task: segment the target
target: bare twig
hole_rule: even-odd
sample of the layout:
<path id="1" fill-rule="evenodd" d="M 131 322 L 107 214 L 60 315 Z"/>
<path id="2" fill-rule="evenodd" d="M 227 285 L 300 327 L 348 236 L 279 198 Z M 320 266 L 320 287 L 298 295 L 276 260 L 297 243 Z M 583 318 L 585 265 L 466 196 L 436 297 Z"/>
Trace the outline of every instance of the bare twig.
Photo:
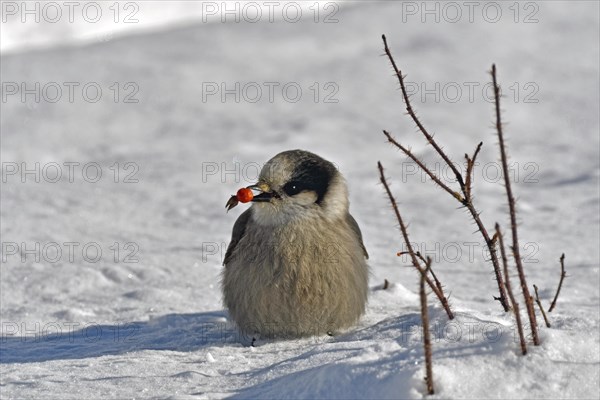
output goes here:
<path id="1" fill-rule="evenodd" d="M 429 270 L 431 274 L 436 286 L 441 293 L 443 293 L 443 286 L 439 280 L 434 272 L 432 267 L 430 265 Z M 418 250 L 415 254 L 424 264 L 427 264 L 429 257 L 426 260 L 423 256 Z M 398 257 L 411 253 L 407 251 L 403 252 L 398 252 L 397 255 Z"/>
<path id="2" fill-rule="evenodd" d="M 386 55 L 387 55 L 392 65 L 400 84 L 406 107 L 406 110 L 420 130 L 429 142 L 452 170 L 462 190 L 464 187 L 464 182 L 462 176 L 457 168 L 437 143 L 434 139 L 432 135 L 428 133 L 428 132 L 417 117 L 411 105 L 405 86 L 403 77 L 394 60 L 388 47 L 385 35 L 382 35 Z"/>
<path id="3" fill-rule="evenodd" d="M 430 257 L 427 257 L 427 259 L 423 258 L 422 254 L 419 252 L 417 252 L 417 256 L 427 265 L 428 263 L 429 265 L 427 269 L 430 273 L 433 278 L 436 285 L 436 286 L 441 293 L 443 293 L 443 287 L 439 279 L 438 279 L 431 266 L 431 261 Z"/>
<path id="4" fill-rule="evenodd" d="M 560 292 L 563 282 L 563 281 L 566 276 L 564 265 L 565 254 L 563 253 L 560 258 L 561 271 L 561 275 L 558 287 L 556 293 L 548 311 L 548 312 L 552 312 L 556 305 L 556 302 Z"/>
<path id="5" fill-rule="evenodd" d="M 511 287 L 509 274 L 508 269 L 508 265 L 506 253 L 502 234 L 498 223 L 496 223 L 495 228 L 495 237 L 497 238 L 500 250 L 503 265 L 504 275 L 504 281 L 509 297 L 515 317 L 518 333 L 519 335 L 521 351 L 523 355 L 527 355 L 527 350 L 525 338 L 523 330 L 522 323 L 520 316 L 519 305 L 516 301 Z"/>
<path id="6" fill-rule="evenodd" d="M 427 262 L 427 261 L 420 252 L 421 251 L 416 251 L 415 254 L 425 265 Z M 398 252 L 397 255 L 399 257 L 405 255 L 410 255 L 410 252 L 408 251 L 401 251 L 403 252 Z"/>
<path id="7" fill-rule="evenodd" d="M 536 346 L 540 344 L 538 334 L 536 318 L 532 299 L 527 284 L 521 257 L 518 237 L 515 205 L 515 201 L 512 191 L 508 167 L 507 154 L 504 141 L 501 118 L 500 105 L 500 89 L 497 83 L 496 70 L 495 65 L 492 65 L 492 71 L 491 71 L 494 89 L 494 93 L 496 120 L 496 128 L 498 136 L 505 186 L 508 202 L 511 225 L 512 237 L 512 249 L 526 306 L 532 333 L 533 342 Z"/>
<path id="8" fill-rule="evenodd" d="M 473 204 L 471 195 L 472 169 L 481 146 L 481 142 L 477 147 L 471 160 L 471 170 L 467 172 L 468 186 L 462 176 L 454 164 L 429 133 L 417 117 L 411 105 L 408 94 L 405 87 L 404 78 L 399 70 L 391 53 L 388 47 L 385 35 L 382 35 L 386 54 L 392 65 L 399 81 L 407 112 L 411 117 L 423 135 L 453 172 L 460 187 L 462 195 L 458 192 L 453 190 L 445 184 L 421 161 L 408 149 L 393 139 L 387 131 L 383 131 L 389 142 L 393 144 L 401 150 L 416 163 L 420 168 L 426 172 L 437 185 L 450 194 L 462 204 L 470 213 L 484 239 L 489 251 L 494 270 L 500 296 L 494 298 L 499 301 L 505 311 L 509 311 L 510 308 L 508 303 L 499 262 L 494 244 L 480 218 L 479 214 Z"/>
<path id="9" fill-rule="evenodd" d="M 383 131 L 389 142 L 396 146 L 410 158 L 424 171 L 428 174 L 430 178 L 444 190 L 461 202 L 464 201 L 462 197 L 458 192 L 454 191 L 445 184 L 419 159 L 407 148 L 402 145 L 394 139 L 388 131 L 384 130 Z"/>
<path id="10" fill-rule="evenodd" d="M 400 226 L 400 229 L 413 265 L 416 268 L 432 290 L 435 293 L 447 314 L 449 319 L 452 320 L 454 316 L 451 310 L 447 299 L 444 295 L 442 291 L 441 292 L 433 281 L 428 277 L 425 269 L 420 265 L 418 257 L 410 242 L 407 230 L 398 208 L 397 204 L 384 175 L 384 169 L 380 161 L 378 163 L 378 167 L 380 175 L 380 180 L 385 189 L 395 214 Z"/>
<path id="11" fill-rule="evenodd" d="M 423 256 L 418 250 L 416 254 L 428 267 L 427 270 L 428 270 L 434 280 L 435 284 L 439 291 L 443 294 L 443 286 L 440 281 L 437 277 L 431 265 L 431 258 L 429 257 L 428 256 L 426 260 Z"/>
<path id="12" fill-rule="evenodd" d="M 425 277 L 430 268 L 431 263 L 431 259 L 428 257 L 424 275 L 421 275 L 420 282 L 420 291 L 421 313 L 422 324 L 423 332 L 424 348 L 426 372 L 425 380 L 427 388 L 427 393 L 430 395 L 434 394 L 432 367 L 432 355 L 429 325 L 427 303 L 427 296 L 425 288 Z"/>
<path id="13" fill-rule="evenodd" d="M 480 142 L 477 147 L 471 159 L 466 153 L 465 158 L 467 162 L 467 167 L 465 185 L 465 196 L 467 200 L 471 201 L 471 195 L 472 177 L 473 169 L 475 165 L 476 158 L 482 146 L 483 142 Z"/>
<path id="14" fill-rule="evenodd" d="M 546 325 L 549 329 L 551 326 L 551 325 L 544 310 L 538 295 L 538 288 L 534 283 L 533 288 L 534 286 L 535 296 L 535 300 L 540 310 Z"/>

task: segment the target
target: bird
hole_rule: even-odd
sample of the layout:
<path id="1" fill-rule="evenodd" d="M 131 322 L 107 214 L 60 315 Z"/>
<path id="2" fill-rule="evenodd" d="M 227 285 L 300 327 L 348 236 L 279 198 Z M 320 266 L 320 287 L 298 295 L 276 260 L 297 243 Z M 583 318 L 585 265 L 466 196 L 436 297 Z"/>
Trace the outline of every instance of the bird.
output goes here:
<path id="1" fill-rule="evenodd" d="M 345 180 L 334 164 L 311 152 L 303 150 L 288 150 L 275 155 L 262 167 L 257 183 L 247 187 L 260 193 L 252 197 L 252 205 L 239 216 L 234 224 L 231 240 L 225 253 L 221 283 L 224 305 L 241 332 L 259 337 L 284 339 L 335 334 L 356 324 L 365 310 L 368 294 L 369 267 L 367 263 L 368 255 L 358 223 L 349 212 L 348 188 Z"/>

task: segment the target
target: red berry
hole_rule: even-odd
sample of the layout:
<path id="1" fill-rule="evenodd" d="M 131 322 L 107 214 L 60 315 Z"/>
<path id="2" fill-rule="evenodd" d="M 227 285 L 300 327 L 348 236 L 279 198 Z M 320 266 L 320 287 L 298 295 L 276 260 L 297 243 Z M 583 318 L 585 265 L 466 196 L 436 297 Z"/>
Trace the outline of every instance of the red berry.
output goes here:
<path id="1" fill-rule="evenodd" d="M 249 202 L 253 199 L 254 195 L 251 189 L 245 188 L 243 188 L 238 190 L 236 195 L 238 200 L 243 203 L 245 203 Z"/>

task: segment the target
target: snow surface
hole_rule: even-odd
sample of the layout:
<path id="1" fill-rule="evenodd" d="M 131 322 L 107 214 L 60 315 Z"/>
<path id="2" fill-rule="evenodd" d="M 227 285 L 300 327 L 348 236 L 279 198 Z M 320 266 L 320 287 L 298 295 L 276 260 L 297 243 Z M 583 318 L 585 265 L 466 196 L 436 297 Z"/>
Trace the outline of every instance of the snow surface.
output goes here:
<path id="1" fill-rule="evenodd" d="M 479 7 L 470 23 L 466 6 L 458 23 L 406 14 L 401 2 L 352 2 L 341 4 L 336 23 L 315 23 L 310 16 L 298 22 L 193 23 L 149 33 L 141 30 L 126 37 L 79 46 L 69 45 L 2 55 L 1 151 L 3 179 L 1 192 L 2 252 L 1 278 L 0 398 L 15 398 L 423 398 L 424 372 L 416 273 L 395 253 L 402 248 L 400 235 L 379 181 L 375 162 L 382 160 L 409 227 L 411 239 L 434 258 L 434 268 L 449 292 L 457 317 L 450 324 L 433 297 L 429 296 L 436 398 L 598 398 L 600 381 L 599 170 L 599 7 L 597 2 L 519 2 L 519 22 L 515 23 L 510 1 L 500 3 L 504 15 L 496 24 L 484 20 Z M 256 168 L 280 150 L 306 148 L 334 161 L 349 181 L 352 212 L 362 229 L 372 271 L 368 311 L 356 327 L 336 336 L 259 342 L 253 347 L 237 332 L 222 306 L 219 285 L 222 258 L 236 217 L 246 208 L 243 204 L 226 215 L 223 207 L 231 192 L 255 180 Z M 504 190 L 494 174 L 498 153 L 492 125 L 493 107 L 481 94 L 494 61 L 505 93 L 502 104 L 511 159 L 514 165 L 521 238 L 529 284 L 536 284 L 547 308 L 559 279 L 558 257 L 565 251 L 568 275 L 556 308 L 550 315 L 552 328 L 540 327 L 541 345 L 520 356 L 512 320 L 492 298 L 496 291 L 491 269 L 470 219 L 444 193 L 412 172 L 414 165 L 385 143 L 381 130 L 386 128 L 432 166 L 437 159 L 404 113 L 397 83 L 382 52 L 381 33 L 386 33 L 396 60 L 411 82 L 463 87 L 462 97 L 453 103 L 454 92 L 413 98 L 421 118 L 456 161 L 484 140 L 475 187 L 477 205 L 488 228 L 497 220 L 507 229 Z M 209 96 L 203 102 L 203 82 L 229 85 L 255 83 L 264 88 L 259 102 Z M 25 83 L 29 89 L 55 82 L 66 91 L 58 101 L 35 100 L 32 95 L 7 95 L 7 82 Z M 297 83 L 304 92 L 299 102 L 286 101 L 277 87 L 271 103 L 264 82 Z M 80 88 L 93 81 L 104 90 L 98 103 L 84 100 Z M 82 166 L 97 162 L 104 175 L 94 184 L 82 178 Z M 98 262 L 87 261 L 80 250 L 86 243 L 103 249 Z M 40 178 L 11 172 L 15 166 L 33 169 L 40 162 Z M 336 103 L 324 103 L 328 81 L 337 84 Z M 52 162 L 62 166 L 63 178 L 52 184 Z M 70 103 L 64 82 L 80 83 Z M 122 101 L 133 88 L 139 88 L 133 104 Z M 64 162 L 76 162 L 71 183 Z M 476 85 L 473 102 L 468 100 L 467 85 Z M 116 102 L 110 87 L 117 82 L 121 90 Z M 536 6 L 535 23 L 522 23 Z M 310 88 L 316 81 L 320 89 L 317 103 Z M 70 260 L 68 242 L 78 243 Z M 123 182 L 130 172 L 137 183 Z M 382 287 L 385 278 L 392 284 L 386 291 Z"/>

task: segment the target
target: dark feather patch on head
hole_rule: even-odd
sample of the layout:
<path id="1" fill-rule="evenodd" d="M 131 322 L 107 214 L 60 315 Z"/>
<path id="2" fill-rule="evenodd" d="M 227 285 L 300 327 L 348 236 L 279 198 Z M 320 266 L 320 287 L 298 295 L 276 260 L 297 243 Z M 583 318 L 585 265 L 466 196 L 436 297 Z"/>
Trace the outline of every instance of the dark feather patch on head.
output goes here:
<path id="1" fill-rule="evenodd" d="M 295 168 L 292 174 L 290 181 L 283 188 L 286 193 L 291 196 L 305 190 L 314 191 L 317 195 L 316 203 L 320 205 L 326 194 L 330 184 L 336 172 L 335 166 L 331 163 L 311 153 L 311 157 L 301 161 Z"/>

